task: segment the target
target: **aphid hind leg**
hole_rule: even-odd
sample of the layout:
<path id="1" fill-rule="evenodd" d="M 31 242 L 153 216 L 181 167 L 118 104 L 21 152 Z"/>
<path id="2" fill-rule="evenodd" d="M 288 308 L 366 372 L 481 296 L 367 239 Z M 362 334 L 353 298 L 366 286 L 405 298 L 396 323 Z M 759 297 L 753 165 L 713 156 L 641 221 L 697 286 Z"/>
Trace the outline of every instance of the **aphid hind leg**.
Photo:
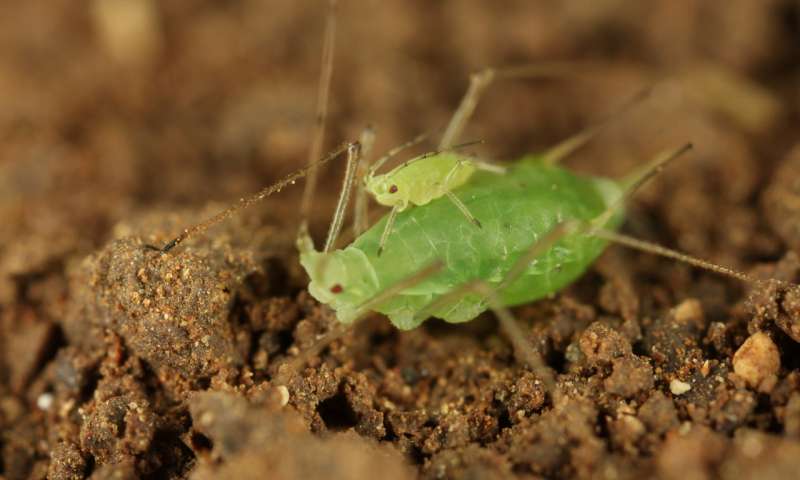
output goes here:
<path id="1" fill-rule="evenodd" d="M 669 163 L 693 148 L 692 143 L 688 143 L 678 148 L 670 151 L 661 152 L 652 160 L 642 168 L 631 174 L 622 180 L 623 191 L 622 195 L 601 214 L 591 221 L 591 228 L 596 229 L 603 228 L 611 217 L 629 201 L 642 186 L 661 172 Z"/>
<path id="2" fill-rule="evenodd" d="M 560 142 L 546 151 L 543 156 L 543 162 L 550 164 L 556 164 L 568 157 L 581 148 L 594 138 L 606 128 L 613 123 L 613 121 L 620 118 L 633 107 L 642 102 L 650 93 L 652 89 L 648 87 L 641 90 L 624 102 L 616 109 L 594 124 Z"/>
<path id="3" fill-rule="evenodd" d="M 625 204 L 643 185 L 663 171 L 666 165 L 692 148 L 692 144 L 688 143 L 674 150 L 661 153 L 643 167 L 630 174 L 623 179 L 624 191 L 622 196 L 602 213 L 589 223 L 587 234 L 596 236 L 605 240 L 630 248 L 671 259 L 736 279 L 748 283 L 756 283 L 757 280 L 744 273 L 728 267 L 720 265 L 650 242 L 636 238 L 604 228 L 607 222 L 615 212 Z"/>

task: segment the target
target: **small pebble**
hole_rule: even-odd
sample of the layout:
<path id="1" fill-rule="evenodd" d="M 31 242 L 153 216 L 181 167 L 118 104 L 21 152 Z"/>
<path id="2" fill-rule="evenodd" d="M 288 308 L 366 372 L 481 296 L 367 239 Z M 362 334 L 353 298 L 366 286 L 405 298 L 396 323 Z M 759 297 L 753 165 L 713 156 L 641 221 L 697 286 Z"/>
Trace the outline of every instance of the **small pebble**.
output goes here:
<path id="1" fill-rule="evenodd" d="M 770 337 L 762 332 L 756 332 L 747 339 L 734 354 L 733 363 L 734 372 L 739 376 L 744 379 L 748 386 L 762 392 L 770 392 L 777 381 L 777 374 L 780 368 L 780 355 L 777 347 Z"/>
<path id="2" fill-rule="evenodd" d="M 37 397 L 36 403 L 38 408 L 43 411 L 48 411 L 51 407 L 53 403 L 54 398 L 51 393 L 43 393 Z"/>
<path id="3" fill-rule="evenodd" d="M 280 395 L 280 404 L 282 407 L 287 405 L 289 401 L 290 397 L 289 391 L 287 387 L 282 385 L 281 385 L 277 387 L 277 389 Z"/>
<path id="4" fill-rule="evenodd" d="M 670 382 L 670 391 L 675 395 L 681 395 L 691 390 L 691 384 L 675 379 Z"/>

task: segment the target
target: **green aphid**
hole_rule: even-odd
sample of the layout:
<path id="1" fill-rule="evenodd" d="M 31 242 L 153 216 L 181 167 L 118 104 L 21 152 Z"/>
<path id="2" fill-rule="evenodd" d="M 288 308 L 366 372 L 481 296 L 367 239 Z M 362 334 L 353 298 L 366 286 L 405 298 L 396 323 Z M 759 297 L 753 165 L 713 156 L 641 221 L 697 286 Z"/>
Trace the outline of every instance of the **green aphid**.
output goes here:
<path id="1" fill-rule="evenodd" d="M 515 263 L 537 240 L 565 221 L 591 222 L 610 212 L 603 220 L 603 229 L 615 229 L 624 218 L 618 206 L 627 186 L 610 179 L 581 176 L 545 161 L 544 157 L 532 155 L 517 162 L 504 174 L 475 171 L 458 187 L 450 190 L 481 223 L 482 229 L 466 222 L 457 205 L 441 193 L 425 205 L 398 213 L 383 255 L 377 253 L 389 214 L 345 248 L 324 253 L 315 251 L 308 236 L 299 238 L 300 260 L 310 277 L 309 291 L 318 300 L 333 307 L 340 322 L 350 323 L 360 315 L 362 306 L 381 292 L 438 260 L 443 262 L 442 270 L 380 304 L 373 309 L 384 314 L 401 330 L 418 327 L 430 315 L 453 323 L 469 321 L 489 308 L 487 298 L 476 293 L 466 293 L 430 311 L 425 308 L 444 295 L 471 281 L 481 280 L 495 289 L 500 286 Z M 511 306 L 534 301 L 557 292 L 580 276 L 602 252 L 608 242 L 583 230 L 564 235 L 548 250 L 529 264 L 521 275 L 497 292 L 502 305 Z M 426 158 L 418 164 L 454 162 L 458 156 L 453 153 L 443 153 Z"/>
<path id="2" fill-rule="evenodd" d="M 376 174 L 377 170 L 389 159 L 401 150 L 422 140 L 423 135 L 408 143 L 394 149 L 374 164 L 364 178 L 364 189 L 380 204 L 392 208 L 386 219 L 377 248 L 378 257 L 383 252 L 397 215 L 413 206 L 423 206 L 440 197 L 446 197 L 468 221 L 478 228 L 482 227 L 481 223 L 459 197 L 453 191 L 468 182 L 476 171 L 482 170 L 499 174 L 506 173 L 504 168 L 456 153 L 452 150 L 466 145 L 451 147 L 451 151 L 442 151 L 425 154 L 410 160 L 383 174 Z"/>

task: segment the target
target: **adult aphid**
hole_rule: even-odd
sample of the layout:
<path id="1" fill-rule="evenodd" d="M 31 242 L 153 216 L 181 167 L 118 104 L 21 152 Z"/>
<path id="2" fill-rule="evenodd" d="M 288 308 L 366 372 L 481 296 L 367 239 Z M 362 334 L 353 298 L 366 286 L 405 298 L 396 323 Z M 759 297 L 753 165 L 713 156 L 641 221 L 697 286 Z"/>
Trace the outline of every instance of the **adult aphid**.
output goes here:
<path id="1" fill-rule="evenodd" d="M 476 76 L 445 132 L 438 151 L 392 171 L 388 177 L 367 175 L 374 195 L 397 194 L 398 182 L 385 184 L 384 180 L 403 178 L 403 186 L 420 189 L 403 202 L 383 201 L 393 207 L 391 212 L 343 249 L 335 249 L 362 152 L 360 143 L 346 144 L 321 162 L 327 162 L 346 149 L 348 158 L 344 184 L 323 251 L 316 251 L 304 227 L 298 239 L 301 263 L 310 277 L 309 291 L 316 299 L 334 309 L 341 325 L 351 324 L 371 311 L 383 312 L 400 329 L 415 328 L 432 315 L 453 323 L 469 321 L 489 308 L 494 309 L 516 348 L 535 367 L 541 363 L 523 342 L 506 307 L 530 302 L 555 293 L 582 274 L 611 241 L 673 258 L 748 281 L 747 275 L 613 232 L 622 223 L 622 206 L 635 190 L 669 161 L 689 149 L 688 145 L 659 156 L 645 168 L 618 181 L 575 174 L 559 166 L 558 161 L 591 138 L 599 128 L 588 129 L 542 155 L 529 155 L 502 171 L 493 168 L 475 169 L 476 162 L 451 150 L 473 111 L 481 93 L 495 76 L 519 77 L 543 72 L 537 67 L 512 70 L 487 70 Z M 275 192 L 319 166 L 314 162 L 307 168 L 233 206 L 208 221 L 187 230 L 159 250 L 166 253 L 188 237 Z M 317 158 L 323 132 L 326 99 L 332 61 L 333 14 L 328 22 L 318 127 L 311 158 Z M 310 174 L 301 214 L 308 211 L 315 184 Z M 433 184 L 423 181 L 427 178 L 437 179 Z M 409 203 L 418 205 L 414 208 L 404 208 Z"/>

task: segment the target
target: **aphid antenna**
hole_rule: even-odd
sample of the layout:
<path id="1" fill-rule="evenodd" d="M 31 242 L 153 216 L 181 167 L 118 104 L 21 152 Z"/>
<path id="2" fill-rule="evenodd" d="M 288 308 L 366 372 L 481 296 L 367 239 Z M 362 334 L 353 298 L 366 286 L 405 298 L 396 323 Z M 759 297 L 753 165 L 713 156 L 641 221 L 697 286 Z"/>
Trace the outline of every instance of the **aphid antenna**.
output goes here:
<path id="1" fill-rule="evenodd" d="M 647 86 L 637 92 L 629 98 L 618 107 L 595 124 L 590 126 L 560 142 L 546 151 L 543 156 L 543 162 L 549 164 L 557 164 L 574 153 L 585 145 L 600 133 L 620 119 L 634 107 L 638 105 L 650 96 L 654 86 Z"/>
<path id="2" fill-rule="evenodd" d="M 353 321 L 347 324 L 335 321 L 333 327 L 310 347 L 302 351 L 296 356 L 280 365 L 274 383 L 278 385 L 285 385 L 288 381 L 287 375 L 298 371 L 312 358 L 320 353 L 325 348 L 348 332 L 357 324 L 369 316 L 374 308 L 404 291 L 417 285 L 432 276 L 440 272 L 444 267 L 444 262 L 436 261 L 426 267 L 386 288 L 373 297 L 357 307 L 357 313 Z"/>
<path id="3" fill-rule="evenodd" d="M 242 198 L 235 204 L 203 222 L 185 230 L 177 237 L 160 248 L 150 245 L 144 245 L 149 249 L 167 253 L 188 238 L 202 232 L 242 210 L 258 202 L 302 177 L 308 176 L 300 206 L 301 220 L 300 231 L 307 231 L 307 219 L 310 212 L 318 181 L 318 169 L 329 161 L 335 158 L 346 149 L 351 150 L 354 144 L 346 143 L 335 149 L 331 154 L 320 160 L 325 134 L 325 126 L 327 118 L 335 48 L 337 9 L 337 0 L 328 0 L 328 11 L 324 35 L 321 63 L 321 75 L 318 87 L 314 131 L 307 167 L 292 173 L 284 179 L 268 187 L 249 197 Z"/>
<path id="4" fill-rule="evenodd" d="M 416 162 L 447 152 L 453 152 L 476 145 L 485 143 L 486 142 L 482 139 L 464 142 L 445 149 L 439 149 L 423 153 L 406 161 L 397 167 L 394 171 L 398 171 L 403 169 Z M 498 173 L 504 173 L 504 169 L 501 167 L 496 167 Z"/>
<path id="5" fill-rule="evenodd" d="M 272 194 L 280 192 L 284 188 L 309 174 L 312 169 L 328 163 L 345 151 L 352 148 L 354 144 L 350 143 L 344 143 L 335 149 L 325 157 L 317 161 L 312 165 L 296 171 L 277 182 L 264 188 L 251 196 L 242 198 L 234 204 L 202 222 L 185 229 L 176 237 L 161 247 L 145 245 L 145 248 L 163 253 L 168 253 L 187 239 L 205 231 L 235 214 L 261 201 Z"/>
<path id="6" fill-rule="evenodd" d="M 308 178 L 304 189 L 300 207 L 301 230 L 307 230 L 307 223 L 312 207 L 318 181 L 318 169 L 321 165 L 315 162 L 321 155 L 324 143 L 326 122 L 328 114 L 329 100 L 333 70 L 336 34 L 337 12 L 337 0 L 328 0 L 328 12 L 324 35 L 321 63 L 321 74 L 318 87 L 316 110 L 314 124 L 314 133 L 308 159 Z"/>
<path id="7" fill-rule="evenodd" d="M 375 176 L 378 169 L 379 169 L 389 160 L 403 151 L 414 146 L 419 144 L 425 140 L 431 135 L 427 132 L 425 132 L 416 136 L 412 139 L 401 144 L 391 149 L 374 163 L 370 167 L 365 178 L 371 178 Z"/>

